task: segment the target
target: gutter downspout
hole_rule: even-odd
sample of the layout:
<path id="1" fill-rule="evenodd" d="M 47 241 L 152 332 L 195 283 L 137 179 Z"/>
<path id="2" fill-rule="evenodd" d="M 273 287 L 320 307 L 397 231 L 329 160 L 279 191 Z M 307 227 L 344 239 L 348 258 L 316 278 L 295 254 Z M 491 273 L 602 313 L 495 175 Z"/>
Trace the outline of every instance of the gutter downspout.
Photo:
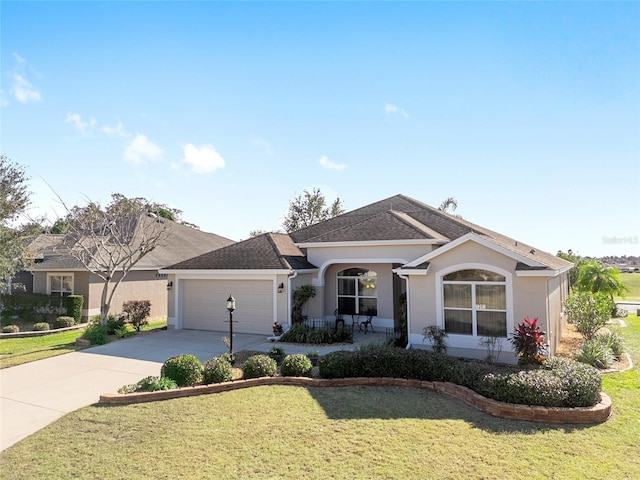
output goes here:
<path id="1" fill-rule="evenodd" d="M 298 276 L 298 272 L 293 269 L 288 277 L 287 292 L 288 299 L 287 300 L 288 303 L 287 320 L 288 329 L 291 328 L 291 320 L 292 300 L 291 281 Z"/>
<path id="2" fill-rule="evenodd" d="M 406 311 L 407 319 L 406 317 L 407 325 L 407 343 L 406 350 L 410 350 L 412 345 L 411 342 L 411 323 L 410 292 L 410 285 L 408 276 L 404 275 L 398 273 L 399 278 L 405 280 L 406 284 L 406 290 L 407 312 Z"/>

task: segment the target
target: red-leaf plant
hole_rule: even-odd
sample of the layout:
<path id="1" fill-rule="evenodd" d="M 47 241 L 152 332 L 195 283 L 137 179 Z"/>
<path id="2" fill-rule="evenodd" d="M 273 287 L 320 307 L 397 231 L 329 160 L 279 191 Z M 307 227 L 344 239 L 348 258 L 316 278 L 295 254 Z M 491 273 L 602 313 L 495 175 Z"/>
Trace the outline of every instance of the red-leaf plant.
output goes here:
<path id="1" fill-rule="evenodd" d="M 525 317 L 523 321 L 516 327 L 510 339 L 509 339 L 518 355 L 518 362 L 521 364 L 539 364 L 544 361 L 546 352 L 545 333 L 541 331 L 537 324 L 538 318 L 531 320 Z"/>

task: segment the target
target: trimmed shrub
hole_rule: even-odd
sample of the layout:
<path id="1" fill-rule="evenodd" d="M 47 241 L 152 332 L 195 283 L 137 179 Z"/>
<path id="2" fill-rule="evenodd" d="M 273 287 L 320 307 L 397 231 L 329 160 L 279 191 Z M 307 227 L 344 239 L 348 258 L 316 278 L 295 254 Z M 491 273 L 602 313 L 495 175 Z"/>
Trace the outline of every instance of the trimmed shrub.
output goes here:
<path id="1" fill-rule="evenodd" d="M 575 353 L 574 358 L 579 362 L 590 365 L 596 368 L 605 369 L 609 367 L 614 362 L 614 356 L 612 350 L 606 343 L 599 340 L 600 335 L 596 335 L 596 336 L 584 342 L 579 350 Z"/>
<path id="2" fill-rule="evenodd" d="M 272 377 L 276 375 L 277 371 L 277 365 L 276 361 L 266 355 L 259 354 L 250 357 L 243 363 L 243 378 L 247 379 L 265 377 Z"/>
<path id="3" fill-rule="evenodd" d="M 67 311 L 67 315 L 74 318 L 75 323 L 80 323 L 82 318 L 82 310 L 84 302 L 84 297 L 81 295 L 70 295 L 65 298 L 65 306 Z"/>
<path id="4" fill-rule="evenodd" d="M 8 325 L 2 328 L 2 333 L 17 333 L 20 331 L 19 326 L 11 324 L 13 325 Z"/>
<path id="5" fill-rule="evenodd" d="M 294 354 L 286 356 L 283 361 L 280 369 L 283 376 L 287 376 L 306 377 L 310 376 L 312 368 L 311 360 L 304 354 Z"/>
<path id="6" fill-rule="evenodd" d="M 117 316 L 113 314 L 109 314 L 107 318 L 106 327 L 108 335 L 114 335 L 117 331 L 126 326 L 126 318 L 122 315 Z M 97 316 L 97 320 L 100 321 L 101 317 Z"/>
<path id="7" fill-rule="evenodd" d="M 203 366 L 203 383 L 206 384 L 227 382 L 232 380 L 232 366 L 225 356 L 215 357 L 207 361 Z"/>
<path id="8" fill-rule="evenodd" d="M 294 324 L 293 326 L 279 338 L 281 342 L 312 344 L 327 344 L 352 342 L 352 336 L 351 329 L 346 327 L 340 328 L 335 332 L 329 328 L 321 328 L 313 329 L 305 324 Z"/>
<path id="9" fill-rule="evenodd" d="M 109 339 L 106 326 L 101 324 L 99 317 L 98 320 L 93 320 L 86 329 L 83 334 L 81 338 L 87 339 L 93 345 L 102 345 L 108 343 Z"/>
<path id="10" fill-rule="evenodd" d="M 151 308 L 150 300 L 136 300 L 134 301 L 128 301 L 123 303 L 122 314 L 125 317 L 126 321 L 132 325 L 136 331 L 140 331 L 141 327 L 148 324 L 148 317 L 150 316 Z"/>
<path id="11" fill-rule="evenodd" d="M 175 381 L 177 385 L 181 387 L 186 386 L 193 386 L 202 382 L 202 365 L 199 359 L 195 355 L 186 354 L 173 357 L 165 361 L 161 369 L 161 376 L 169 378 Z"/>
<path id="12" fill-rule="evenodd" d="M 50 326 L 49 323 L 43 322 L 38 322 L 40 323 L 35 323 L 32 328 L 34 332 L 35 331 L 46 331 L 50 330 Z"/>
<path id="13" fill-rule="evenodd" d="M 168 390 L 177 388 L 175 381 L 165 377 L 150 376 L 141 380 L 135 384 L 125 385 L 118 390 L 118 393 L 122 394 L 126 394 L 144 391 L 153 391 Z"/>
<path id="14" fill-rule="evenodd" d="M 130 331 L 126 325 L 125 325 L 115 330 L 115 334 L 118 339 L 122 339 L 127 338 L 135 334 L 133 333 L 135 332 Z"/>
<path id="15" fill-rule="evenodd" d="M 72 326 L 75 325 L 76 321 L 75 321 L 74 317 L 66 316 L 59 316 L 61 317 L 57 317 L 54 323 L 54 329 L 67 328 Z"/>
<path id="16" fill-rule="evenodd" d="M 1 318 L 8 318 L 17 317 L 26 322 L 53 322 L 57 316 L 64 315 L 67 313 L 66 308 L 63 304 L 63 297 L 40 294 L 15 294 L 17 295 L 1 294 L 0 301 L 2 305 Z"/>
<path id="17" fill-rule="evenodd" d="M 598 371 L 574 361 L 555 358 L 547 360 L 538 368 L 523 369 L 515 366 L 490 364 L 477 361 L 456 358 L 425 350 L 381 349 L 362 351 L 339 351 L 330 353 L 322 357 L 318 363 L 321 378 L 376 377 L 390 377 L 455 383 L 469 388 L 487 397 L 510 403 L 565 407 L 588 406 L 597 403 L 601 387 L 601 378 Z"/>

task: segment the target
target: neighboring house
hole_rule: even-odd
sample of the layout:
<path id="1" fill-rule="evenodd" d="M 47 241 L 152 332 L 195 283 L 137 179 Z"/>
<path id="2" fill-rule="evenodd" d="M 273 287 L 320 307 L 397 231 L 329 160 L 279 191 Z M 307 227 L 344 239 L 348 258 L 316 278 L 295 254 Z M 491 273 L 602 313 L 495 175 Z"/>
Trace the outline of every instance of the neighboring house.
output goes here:
<path id="1" fill-rule="evenodd" d="M 228 318 L 225 303 L 230 293 L 236 298 L 235 332 L 271 334 L 273 321 L 290 324 L 291 296 L 296 287 L 307 284 L 316 287 L 316 297 L 311 299 L 305 313 L 310 318 L 334 319 L 336 310 L 345 315 L 348 324 L 351 314 L 373 314 L 373 327 L 407 332 L 410 346 L 429 348 L 423 341 L 423 329 L 434 324 L 448 331 L 447 343 L 451 354 L 472 357 L 485 357 L 486 349 L 478 344 L 484 336 L 496 336 L 502 339 L 504 358 L 514 359 L 507 337 L 524 317 L 537 318 L 546 332 L 551 355 L 555 352 L 564 327 L 562 304 L 569 292 L 568 271 L 573 265 L 560 258 L 438 210 L 406 196 L 397 195 L 289 234 L 269 233 L 198 256 L 164 269 L 175 288 L 169 296 L 168 324 L 178 329 L 226 330 Z"/>
<path id="2" fill-rule="evenodd" d="M 215 234 L 205 232 L 168 220 L 161 220 L 166 223 L 167 236 L 159 242 L 156 248 L 141 259 L 126 276 L 117 289 L 111 304 L 111 312 L 119 313 L 125 300 L 149 300 L 151 304 L 151 317 L 163 317 L 167 315 L 167 296 L 172 287 L 165 274 L 160 273 L 159 269 L 178 262 L 234 243 L 233 241 Z M 77 260 L 68 254 L 68 248 L 63 246 L 64 235 L 41 235 L 30 247 L 35 262 L 29 267 L 29 273 L 32 277 L 32 292 L 61 296 L 75 294 L 84 296 L 83 318 L 100 314 L 101 298 L 104 282 L 101 278 L 90 272 Z"/>

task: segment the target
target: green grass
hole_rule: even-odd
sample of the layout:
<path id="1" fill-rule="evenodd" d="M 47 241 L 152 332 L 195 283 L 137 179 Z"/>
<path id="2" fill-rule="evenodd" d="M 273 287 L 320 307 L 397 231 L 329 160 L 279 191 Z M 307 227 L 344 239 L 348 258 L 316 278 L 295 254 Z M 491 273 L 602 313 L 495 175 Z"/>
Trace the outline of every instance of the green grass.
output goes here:
<path id="1" fill-rule="evenodd" d="M 620 278 L 623 284 L 628 287 L 630 291 L 626 293 L 624 298 L 616 297 L 615 299 L 618 301 L 622 300 L 633 301 L 640 301 L 640 274 L 636 273 L 621 273 Z"/>
<path id="2" fill-rule="evenodd" d="M 592 426 L 549 425 L 499 419 L 479 412 L 445 396 L 430 391 L 377 387 L 319 388 L 272 386 L 124 407 L 88 407 L 72 413 L 0 454 L 2 479 L 77 478 L 181 478 L 322 479 L 326 478 L 381 479 L 460 479 L 607 479 L 640 478 L 639 432 L 640 424 L 640 370 L 637 366 L 630 372 L 605 375 L 604 389 L 614 401 L 613 417 L 603 424 Z M 636 360 L 640 360 L 640 322 L 635 314 L 627 317 L 627 328 L 620 328 Z"/>
<path id="3" fill-rule="evenodd" d="M 66 353 L 82 348 L 75 345 L 75 339 L 82 335 L 83 330 L 73 330 L 64 332 L 35 337 L 13 338 L 6 338 L 0 339 L 0 369 L 22 364 Z"/>
<path id="4" fill-rule="evenodd" d="M 6 338 L 0 339 L 0 369 L 14 366 L 78 350 L 85 347 L 78 347 L 75 343 L 76 338 L 82 335 L 83 330 L 70 331 L 35 337 L 11 338 Z M 147 331 L 163 328 L 167 325 L 166 320 L 155 320 L 146 325 L 142 326 L 141 331 Z M 111 341 L 117 340 L 115 336 L 111 336 Z M 133 331 L 132 327 L 128 326 L 129 330 Z"/>

